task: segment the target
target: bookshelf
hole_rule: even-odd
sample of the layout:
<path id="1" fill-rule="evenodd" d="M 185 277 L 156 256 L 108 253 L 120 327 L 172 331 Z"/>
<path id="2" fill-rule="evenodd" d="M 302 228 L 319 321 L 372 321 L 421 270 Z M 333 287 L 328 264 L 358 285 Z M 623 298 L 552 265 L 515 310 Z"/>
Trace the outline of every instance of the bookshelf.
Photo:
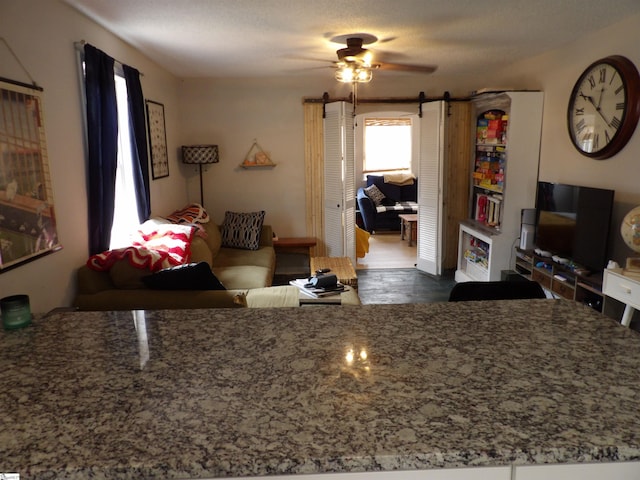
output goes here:
<path id="1" fill-rule="evenodd" d="M 472 99 L 474 123 L 471 134 L 475 141 L 475 147 L 471 156 L 470 201 L 468 218 L 462 221 L 459 228 L 458 266 L 455 275 L 455 281 L 491 281 L 500 280 L 502 271 L 511 269 L 514 248 L 520 235 L 521 209 L 534 208 L 537 182 L 542 119 L 543 93 L 531 91 L 509 91 L 480 94 Z"/>

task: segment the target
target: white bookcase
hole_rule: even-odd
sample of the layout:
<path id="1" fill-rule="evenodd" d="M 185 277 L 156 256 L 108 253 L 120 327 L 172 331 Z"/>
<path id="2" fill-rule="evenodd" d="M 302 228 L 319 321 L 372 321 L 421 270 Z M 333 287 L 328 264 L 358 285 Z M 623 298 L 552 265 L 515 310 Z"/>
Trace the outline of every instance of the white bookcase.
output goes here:
<path id="1" fill-rule="evenodd" d="M 500 280 L 502 270 L 509 270 L 514 261 L 513 252 L 520 234 L 521 209 L 534 208 L 538 174 L 543 102 L 543 93 L 531 91 L 505 92 L 480 94 L 473 98 L 474 114 L 473 134 L 476 146 L 472 156 L 472 176 L 470 180 L 470 196 L 469 217 L 461 223 L 459 233 L 458 263 L 455 278 L 456 282 L 469 281 L 489 281 Z"/>

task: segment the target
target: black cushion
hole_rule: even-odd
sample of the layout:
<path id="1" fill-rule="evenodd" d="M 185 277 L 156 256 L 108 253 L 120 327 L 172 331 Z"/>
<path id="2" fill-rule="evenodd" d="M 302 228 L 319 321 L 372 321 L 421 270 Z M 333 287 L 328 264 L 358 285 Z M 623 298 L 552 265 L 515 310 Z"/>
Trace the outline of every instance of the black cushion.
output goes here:
<path id="1" fill-rule="evenodd" d="M 207 262 L 200 262 L 181 265 L 161 270 L 153 274 L 143 277 L 142 281 L 148 288 L 164 290 L 227 290 L 213 273 Z"/>

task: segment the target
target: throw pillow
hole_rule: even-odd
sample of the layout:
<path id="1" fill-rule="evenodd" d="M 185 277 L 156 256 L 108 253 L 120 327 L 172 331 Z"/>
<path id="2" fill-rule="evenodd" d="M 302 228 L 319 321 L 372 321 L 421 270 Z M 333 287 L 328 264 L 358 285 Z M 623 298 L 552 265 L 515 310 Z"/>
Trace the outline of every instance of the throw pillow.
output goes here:
<path id="1" fill-rule="evenodd" d="M 381 205 L 383 200 L 386 198 L 385 196 L 376 185 L 372 185 L 363 189 L 365 193 L 373 202 L 377 206 Z"/>
<path id="2" fill-rule="evenodd" d="M 222 284 L 213 273 L 206 262 L 200 262 L 181 265 L 161 270 L 151 275 L 146 276 L 142 278 L 142 282 L 149 288 L 163 290 L 226 290 Z"/>
<path id="3" fill-rule="evenodd" d="M 259 247 L 260 237 L 265 215 L 265 211 L 243 213 L 226 211 L 222 227 L 222 246 L 227 247 L 251 250 L 257 250 Z"/>

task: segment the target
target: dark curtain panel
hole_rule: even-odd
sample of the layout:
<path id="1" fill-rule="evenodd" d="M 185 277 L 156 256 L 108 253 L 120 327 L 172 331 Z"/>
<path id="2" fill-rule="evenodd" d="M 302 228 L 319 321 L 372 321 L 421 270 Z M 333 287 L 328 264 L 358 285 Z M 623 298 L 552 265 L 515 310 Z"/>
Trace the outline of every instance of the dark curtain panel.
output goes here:
<path id="1" fill-rule="evenodd" d="M 115 191 L 115 180 L 117 164 L 117 137 L 118 133 L 117 112 L 114 73 L 114 59 L 87 43 L 84 48 L 88 147 L 88 176 L 89 254 L 93 255 L 108 250 L 114 213 Z"/>
<path id="2" fill-rule="evenodd" d="M 144 98 L 140 81 L 140 73 L 134 68 L 123 64 L 124 77 L 127 85 L 129 114 L 131 121 L 131 147 L 135 187 L 138 206 L 138 215 L 140 224 L 149 219 L 150 215 L 149 170 L 145 115 L 144 104 Z"/>

